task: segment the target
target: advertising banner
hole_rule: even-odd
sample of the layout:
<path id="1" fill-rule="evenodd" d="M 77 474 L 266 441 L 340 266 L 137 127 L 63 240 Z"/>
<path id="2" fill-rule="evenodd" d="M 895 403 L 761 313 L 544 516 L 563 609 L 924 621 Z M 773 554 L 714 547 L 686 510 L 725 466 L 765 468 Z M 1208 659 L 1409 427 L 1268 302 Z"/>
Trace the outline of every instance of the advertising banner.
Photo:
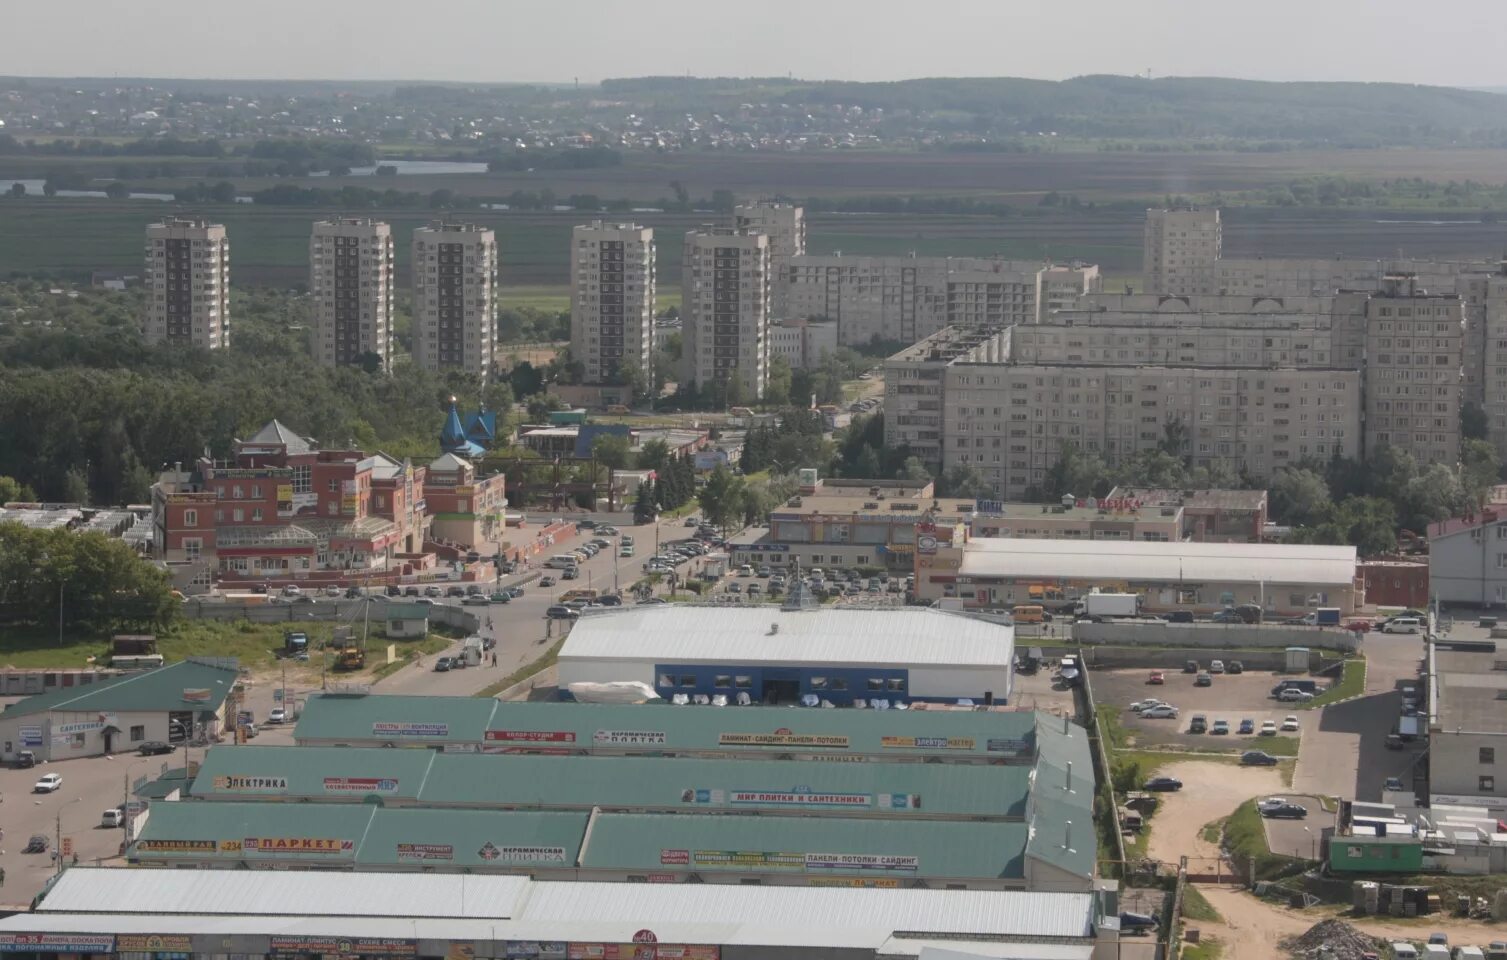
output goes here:
<path id="1" fill-rule="evenodd" d="M 346 794 L 391 794 L 397 792 L 399 783 L 398 779 L 386 778 L 327 777 L 322 781 L 325 793 Z"/>
<path id="2" fill-rule="evenodd" d="M 410 861 L 419 860 L 453 860 L 453 846 L 448 844 L 428 844 L 398 843 L 396 850 L 397 859 Z"/>
<path id="3" fill-rule="evenodd" d="M 53 731 L 55 735 L 69 735 L 89 732 L 102 729 L 106 724 L 100 720 L 58 724 L 54 726 Z"/>
<path id="4" fill-rule="evenodd" d="M 506 730 L 487 730 L 483 736 L 486 741 L 499 742 L 537 742 L 574 743 L 577 735 L 572 731 L 528 731 Z"/>
<path id="5" fill-rule="evenodd" d="M 75 933 L 65 934 L 0 934 L 0 952 L 55 953 L 106 954 L 114 952 L 115 936 Z"/>
<path id="6" fill-rule="evenodd" d="M 666 741 L 666 734 L 662 731 L 641 731 L 599 730 L 594 733 L 593 738 L 594 743 L 602 745 L 664 745 Z"/>
<path id="7" fill-rule="evenodd" d="M 43 735 L 41 726 L 22 726 L 19 730 L 19 736 L 22 747 L 40 747 L 43 743 Z"/>
<path id="8" fill-rule="evenodd" d="M 184 688 L 181 699 L 185 702 L 209 702 L 211 695 L 211 691 L 206 688 Z"/>
<path id="9" fill-rule="evenodd" d="M 287 791 L 287 779 L 282 777 L 246 776 L 228 775 L 213 777 L 213 786 L 215 790 L 242 792 L 283 793 Z"/>
<path id="10" fill-rule="evenodd" d="M 1020 739 L 989 739 L 986 743 L 986 751 L 993 752 L 1015 754 L 1024 754 L 1029 751 L 1030 745 L 1027 741 Z"/>
<path id="11" fill-rule="evenodd" d="M 867 869 L 915 871 L 919 868 L 919 858 L 914 856 L 873 855 L 869 854 L 846 854 L 814 853 L 805 855 L 805 868 L 812 870 L 834 869 L 832 870 Z"/>
<path id="12" fill-rule="evenodd" d="M 697 850 L 692 853 L 691 862 L 695 866 L 718 867 L 732 867 L 762 869 L 792 869 L 799 870 L 805 867 L 806 855 L 801 853 L 785 852 Z"/>
<path id="13" fill-rule="evenodd" d="M 216 853 L 220 848 L 220 841 L 212 840 L 143 839 L 137 842 L 138 850 L 143 851 L 173 853 Z"/>
<path id="14" fill-rule="evenodd" d="M 448 723 L 412 722 L 374 722 L 373 727 L 373 736 L 385 738 L 391 737 L 440 738 L 448 736 Z"/>
<path id="15" fill-rule="evenodd" d="M 976 739 L 969 737 L 958 737 L 916 736 L 911 737 L 885 736 L 881 738 L 881 748 L 891 749 L 972 750 L 976 749 Z"/>
<path id="16" fill-rule="evenodd" d="M 784 792 L 733 790 L 728 793 L 729 801 L 733 804 L 767 805 L 801 807 L 872 807 L 874 800 L 871 795 L 854 793 L 820 793 L 800 791 Z"/>
<path id="17" fill-rule="evenodd" d="M 485 861 L 565 863 L 565 849 L 561 847 L 539 846 L 499 846 L 487 841 L 478 851 L 478 856 Z"/>
<path id="18" fill-rule="evenodd" d="M 116 939 L 116 952 L 157 952 L 188 953 L 192 952 L 191 937 L 184 935 L 139 935 L 119 934 Z"/>
<path id="19" fill-rule="evenodd" d="M 719 745 L 726 746 L 792 747 L 817 747 L 846 749 L 850 746 L 848 736 L 831 735 L 795 734 L 791 730 L 782 728 L 769 734 L 749 733 L 722 733 L 719 737 Z"/>
<path id="20" fill-rule="evenodd" d="M 336 838 L 302 838 L 292 837 L 256 838 L 242 839 L 242 850 L 248 854 L 304 854 L 337 855 L 353 852 L 355 841 Z"/>
<path id="21" fill-rule="evenodd" d="M 568 948 L 566 942 L 512 941 L 507 941 L 505 947 L 505 956 L 511 960 L 564 960 L 568 955 Z"/>
<path id="22" fill-rule="evenodd" d="M 726 803 L 726 795 L 725 790 L 705 788 L 688 788 L 681 791 L 681 802 L 686 803 L 711 804 L 720 805 Z"/>
<path id="23" fill-rule="evenodd" d="M 901 882 L 894 878 L 853 878 L 819 877 L 810 879 L 808 885 L 814 887 L 839 887 L 862 888 L 897 889 Z"/>
<path id="24" fill-rule="evenodd" d="M 410 940 L 378 938 L 337 938 L 313 936 L 271 936 L 270 941 L 270 952 L 276 954 L 304 954 L 390 956 L 416 956 L 416 941 Z"/>
<path id="25" fill-rule="evenodd" d="M 720 947 L 713 945 L 689 945 L 646 943 L 615 944 L 611 943 L 583 943 L 571 942 L 569 946 L 569 960 L 720 960 Z"/>

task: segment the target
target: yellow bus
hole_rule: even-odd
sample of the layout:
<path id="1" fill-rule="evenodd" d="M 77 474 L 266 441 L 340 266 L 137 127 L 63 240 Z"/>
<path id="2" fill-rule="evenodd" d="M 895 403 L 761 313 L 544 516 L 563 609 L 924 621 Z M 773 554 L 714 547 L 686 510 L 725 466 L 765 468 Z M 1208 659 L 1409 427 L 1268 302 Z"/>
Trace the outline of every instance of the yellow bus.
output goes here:
<path id="1" fill-rule="evenodd" d="M 596 589 L 586 588 L 579 588 L 566 591 L 559 596 L 558 602 L 563 603 L 575 600 L 585 600 L 592 601 L 598 598 L 599 593 Z"/>

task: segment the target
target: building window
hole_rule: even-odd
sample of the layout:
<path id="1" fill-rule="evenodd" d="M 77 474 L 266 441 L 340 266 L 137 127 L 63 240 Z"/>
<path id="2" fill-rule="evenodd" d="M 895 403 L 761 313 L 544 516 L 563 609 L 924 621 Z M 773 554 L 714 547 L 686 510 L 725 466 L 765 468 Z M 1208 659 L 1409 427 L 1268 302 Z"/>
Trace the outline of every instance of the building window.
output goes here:
<path id="1" fill-rule="evenodd" d="M 197 511 L 193 509 L 186 509 L 183 514 L 184 520 L 184 525 L 188 527 L 193 527 L 197 526 Z"/>
<path id="2" fill-rule="evenodd" d="M 1480 776 L 1478 779 L 1478 793 L 1485 795 L 1494 794 L 1495 790 L 1494 785 L 1494 776 Z"/>
<path id="3" fill-rule="evenodd" d="M 1494 764 L 1494 747 L 1481 747 L 1478 751 L 1478 759 L 1480 764 Z"/>
<path id="4" fill-rule="evenodd" d="M 731 675 L 715 675 L 713 685 L 715 689 L 731 689 L 732 683 Z"/>
<path id="5" fill-rule="evenodd" d="M 139 742 L 145 739 L 144 725 L 132 725 L 129 733 L 131 742 Z"/>
<path id="6" fill-rule="evenodd" d="M 745 675 L 739 675 L 734 677 L 734 686 L 739 689 L 751 689 L 752 685 L 751 676 Z"/>

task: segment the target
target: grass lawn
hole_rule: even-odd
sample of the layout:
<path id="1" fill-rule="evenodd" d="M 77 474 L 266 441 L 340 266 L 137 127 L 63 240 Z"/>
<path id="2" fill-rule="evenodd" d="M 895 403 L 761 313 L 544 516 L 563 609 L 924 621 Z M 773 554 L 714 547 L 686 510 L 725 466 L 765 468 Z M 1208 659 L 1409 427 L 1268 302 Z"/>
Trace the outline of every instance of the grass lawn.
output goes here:
<path id="1" fill-rule="evenodd" d="M 1247 863 L 1254 864 L 1254 876 L 1258 879 L 1273 879 L 1291 873 L 1308 862 L 1294 858 L 1273 854 L 1268 847 L 1262 819 L 1256 808 L 1256 801 L 1252 799 L 1243 802 L 1226 821 L 1224 831 L 1225 842 L 1237 869 L 1244 875 Z"/>
<path id="2" fill-rule="evenodd" d="M 1223 923 L 1223 918 L 1195 886 L 1190 884 L 1185 886 L 1182 904 L 1182 916 L 1188 919 L 1206 922 Z"/>
<path id="3" fill-rule="evenodd" d="M 1344 662 L 1340 680 L 1314 699 L 1295 705 L 1299 709 L 1314 709 L 1330 703 L 1364 694 L 1367 668 L 1367 662 L 1362 656 Z"/>
<path id="4" fill-rule="evenodd" d="M 1196 944 L 1185 944 L 1180 954 L 1183 960 L 1218 960 L 1222 955 L 1222 944 L 1216 939 L 1202 939 Z"/>

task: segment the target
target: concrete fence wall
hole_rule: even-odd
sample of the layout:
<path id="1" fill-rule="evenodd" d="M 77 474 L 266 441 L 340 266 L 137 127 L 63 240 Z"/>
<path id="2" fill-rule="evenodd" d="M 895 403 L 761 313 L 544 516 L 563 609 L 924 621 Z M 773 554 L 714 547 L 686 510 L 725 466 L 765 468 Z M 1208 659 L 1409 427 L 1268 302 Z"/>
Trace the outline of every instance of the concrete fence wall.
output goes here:
<path id="1" fill-rule="evenodd" d="M 360 624 L 363 616 L 362 607 L 369 601 L 359 600 L 332 600 L 289 604 L 249 604 L 225 602 L 187 602 L 181 609 L 185 617 L 223 621 L 245 620 L 254 623 L 334 622 Z M 429 607 L 430 624 L 441 624 L 470 633 L 479 630 L 480 620 L 476 616 L 460 607 L 449 604 L 434 604 Z M 370 616 L 373 622 L 381 623 L 384 619 L 384 603 L 372 601 Z"/>
<path id="2" fill-rule="evenodd" d="M 1149 621 L 1102 622 L 1082 622 L 1073 624 L 1073 641 L 1086 645 L 1104 644 L 1118 646 L 1152 645 L 1190 648 L 1227 649 L 1271 648 L 1280 650 L 1290 646 L 1320 647 L 1350 651 L 1358 649 L 1357 634 L 1344 628 L 1296 627 L 1263 624 L 1159 623 Z"/>
<path id="3" fill-rule="evenodd" d="M 1181 671 L 1188 660 L 1196 660 L 1206 670 L 1211 659 L 1218 658 L 1228 663 L 1232 660 L 1239 660 L 1247 671 L 1262 671 L 1283 672 L 1285 665 L 1285 651 L 1280 649 L 1257 651 L 1232 651 L 1227 653 L 1216 649 L 1192 647 L 1180 648 L 1128 647 L 1092 647 L 1072 648 L 1045 645 L 1041 648 L 1045 657 L 1056 661 L 1065 653 L 1080 653 L 1087 665 L 1104 669 L 1139 668 Z M 1318 653 L 1310 652 L 1309 671 L 1318 671 L 1323 663 Z"/>

